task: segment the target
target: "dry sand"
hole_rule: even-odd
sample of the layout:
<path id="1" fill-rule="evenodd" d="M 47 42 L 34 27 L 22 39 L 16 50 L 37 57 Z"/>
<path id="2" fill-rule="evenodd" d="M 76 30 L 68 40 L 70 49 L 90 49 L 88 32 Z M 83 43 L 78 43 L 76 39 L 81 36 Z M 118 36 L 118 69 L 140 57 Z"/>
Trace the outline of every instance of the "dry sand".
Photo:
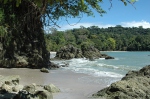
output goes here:
<path id="1" fill-rule="evenodd" d="M 0 68 L 0 75 L 6 76 L 13 75 L 20 75 L 21 78 L 20 83 L 21 84 L 26 85 L 34 83 L 41 85 L 46 85 L 51 83 L 60 88 L 61 92 L 53 94 L 53 98 L 56 99 L 96 99 L 91 97 L 92 94 L 107 86 L 102 80 L 101 83 L 92 82 L 91 80 L 87 81 L 84 81 L 83 78 L 96 79 L 97 79 L 96 77 L 92 77 L 88 75 L 80 73 L 74 73 L 74 72 L 62 69 L 50 70 L 50 73 L 43 73 L 38 69 L 28 69 L 24 68 L 14 69 L 6 69 Z"/>

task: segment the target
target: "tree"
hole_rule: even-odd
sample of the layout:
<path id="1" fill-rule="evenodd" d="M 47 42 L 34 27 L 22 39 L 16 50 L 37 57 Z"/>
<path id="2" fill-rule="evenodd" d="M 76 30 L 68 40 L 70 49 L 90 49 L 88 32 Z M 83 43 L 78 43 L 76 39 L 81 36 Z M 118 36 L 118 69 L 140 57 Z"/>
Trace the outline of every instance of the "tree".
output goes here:
<path id="1" fill-rule="evenodd" d="M 110 50 L 114 50 L 116 46 L 116 41 L 112 38 L 111 37 L 107 39 L 107 43 L 109 47 Z"/>

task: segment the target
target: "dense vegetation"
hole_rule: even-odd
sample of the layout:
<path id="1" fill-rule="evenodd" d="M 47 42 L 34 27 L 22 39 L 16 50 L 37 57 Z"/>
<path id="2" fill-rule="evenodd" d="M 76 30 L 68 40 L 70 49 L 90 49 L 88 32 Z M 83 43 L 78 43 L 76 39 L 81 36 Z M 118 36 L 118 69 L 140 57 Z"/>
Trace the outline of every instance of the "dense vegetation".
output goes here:
<path id="1" fill-rule="evenodd" d="M 57 51 L 58 49 L 66 44 L 72 44 L 75 46 L 80 47 L 81 45 L 87 43 L 85 44 L 93 45 L 97 48 L 102 51 L 115 51 L 113 50 L 120 51 L 150 51 L 150 28 L 145 29 L 141 26 L 137 27 L 131 27 L 133 28 L 127 27 L 123 27 L 120 25 L 116 25 L 118 26 L 105 28 L 100 28 L 97 26 L 93 26 L 86 28 L 82 26 L 80 28 L 76 29 L 69 30 L 63 31 L 57 31 L 56 29 L 52 29 L 51 33 L 45 33 L 46 41 L 47 45 L 47 49 L 50 51 Z"/>

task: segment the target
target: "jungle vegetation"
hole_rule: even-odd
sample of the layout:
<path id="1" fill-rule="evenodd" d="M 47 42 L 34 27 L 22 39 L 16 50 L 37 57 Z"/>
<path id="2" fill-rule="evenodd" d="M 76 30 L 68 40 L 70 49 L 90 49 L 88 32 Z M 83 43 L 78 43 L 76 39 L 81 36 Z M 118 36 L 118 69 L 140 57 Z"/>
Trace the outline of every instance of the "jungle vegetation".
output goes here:
<path id="1" fill-rule="evenodd" d="M 47 49 L 51 51 L 56 51 L 66 44 L 72 44 L 77 47 L 79 47 L 85 42 L 90 45 L 94 45 L 97 48 L 102 51 L 150 51 L 150 28 L 148 28 L 146 29 L 141 26 L 137 27 L 123 27 L 120 25 L 116 25 L 115 27 L 101 28 L 100 28 L 97 26 L 91 26 L 87 28 L 86 28 L 83 26 L 80 27 L 80 28 L 63 31 L 59 31 L 56 29 L 51 29 L 54 30 L 50 33 L 45 33 L 46 40 L 47 44 Z"/>

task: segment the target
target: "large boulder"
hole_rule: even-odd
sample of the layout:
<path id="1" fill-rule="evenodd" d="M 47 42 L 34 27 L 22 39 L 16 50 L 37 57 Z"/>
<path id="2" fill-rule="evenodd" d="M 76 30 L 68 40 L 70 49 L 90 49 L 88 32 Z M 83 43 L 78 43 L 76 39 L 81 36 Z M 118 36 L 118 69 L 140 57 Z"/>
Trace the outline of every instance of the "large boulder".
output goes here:
<path id="1" fill-rule="evenodd" d="M 131 71 L 127 73 L 125 77 L 123 77 L 121 81 L 116 81 L 118 82 L 113 83 L 108 87 L 97 92 L 98 93 L 93 94 L 94 97 L 104 97 L 108 99 L 150 99 L 150 89 L 149 91 L 150 87 L 150 65 L 148 66 L 147 66 L 138 71 Z"/>

